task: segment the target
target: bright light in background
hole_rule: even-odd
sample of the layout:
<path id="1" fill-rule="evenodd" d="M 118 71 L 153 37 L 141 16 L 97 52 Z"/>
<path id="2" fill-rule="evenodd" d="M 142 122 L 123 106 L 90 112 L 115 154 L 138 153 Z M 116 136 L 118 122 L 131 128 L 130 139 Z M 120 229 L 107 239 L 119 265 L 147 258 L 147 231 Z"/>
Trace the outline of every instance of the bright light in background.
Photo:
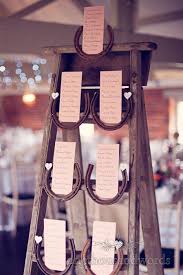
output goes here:
<path id="1" fill-rule="evenodd" d="M 35 102 L 36 98 L 36 95 L 32 93 L 25 93 L 22 97 L 22 101 L 27 105 L 31 105 Z"/>
<path id="2" fill-rule="evenodd" d="M 23 69 L 17 68 L 16 70 L 16 74 L 21 74 L 22 70 Z"/>
<path id="3" fill-rule="evenodd" d="M 20 72 L 20 78 L 25 77 L 26 77 L 26 74 L 22 72 L 21 74 Z"/>
<path id="4" fill-rule="evenodd" d="M 22 78 L 21 76 L 21 81 L 22 83 L 26 83 L 27 81 L 27 77 L 23 76 Z"/>
<path id="5" fill-rule="evenodd" d="M 179 134 L 179 141 L 182 145 L 183 143 L 183 101 L 181 101 L 177 103 L 177 130 Z"/>
<path id="6" fill-rule="evenodd" d="M 4 72 L 6 70 L 5 66 L 1 65 L 3 66 L 0 66 L 0 72 Z"/>
<path id="7" fill-rule="evenodd" d="M 24 91 L 28 85 L 29 90 L 30 89 L 34 90 L 44 86 L 43 89 L 49 91 L 49 84 L 50 79 L 49 75 L 50 71 L 50 65 L 45 58 L 40 57 L 32 55 L 19 55 L 6 54 L 5 59 L 0 56 L 0 87 L 3 87 L 4 92 L 6 88 L 9 93 L 10 84 L 14 90 Z"/>
<path id="8" fill-rule="evenodd" d="M 29 86 L 30 85 L 34 84 L 34 79 L 33 78 L 29 78 L 28 81 Z"/>
<path id="9" fill-rule="evenodd" d="M 35 77 L 35 81 L 38 82 L 40 82 L 42 79 L 41 75 L 36 75 Z"/>
<path id="10" fill-rule="evenodd" d="M 92 138 L 94 134 L 94 125 L 92 124 L 85 124 L 85 123 L 81 125 L 80 128 L 80 132 L 82 140 L 82 141 L 87 142 L 91 139 L 92 139 Z"/>
<path id="11" fill-rule="evenodd" d="M 33 70 L 35 71 L 39 69 L 39 66 L 36 64 L 35 63 L 32 67 Z"/>

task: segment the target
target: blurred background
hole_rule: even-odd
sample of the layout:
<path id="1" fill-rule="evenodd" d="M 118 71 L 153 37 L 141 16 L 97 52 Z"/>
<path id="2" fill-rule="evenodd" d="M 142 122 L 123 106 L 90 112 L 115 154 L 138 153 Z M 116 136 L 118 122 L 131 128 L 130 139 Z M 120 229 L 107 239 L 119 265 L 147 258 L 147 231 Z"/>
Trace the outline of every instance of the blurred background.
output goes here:
<path id="1" fill-rule="evenodd" d="M 183 156 L 183 33 L 183 0 L 101 0 L 96 1 L 84 0 L 0 0 L 0 35 L 1 39 L 0 48 L 0 205 L 0 274 L 5 275 L 15 274 L 19 275 L 23 274 L 23 269 L 36 180 L 39 167 L 40 151 L 43 133 L 44 123 L 49 96 L 49 89 L 51 81 L 54 58 L 43 54 L 42 48 L 46 46 L 60 46 L 73 45 L 73 37 L 77 27 L 83 23 L 83 7 L 93 5 L 105 5 L 105 21 L 114 28 L 116 42 L 152 41 L 158 43 L 158 49 L 153 56 L 148 84 L 145 88 L 145 97 L 155 183 L 161 235 L 162 247 L 169 256 L 170 264 L 165 266 L 174 274 L 179 274 L 177 270 L 183 266 L 183 235 L 181 229 L 182 218 Z M 113 143 L 118 142 L 121 146 L 121 157 L 120 162 L 121 168 L 128 167 L 128 128 L 124 127 L 110 135 L 90 125 L 82 125 L 81 130 L 83 156 L 86 164 L 95 161 L 95 146 L 97 142 Z M 62 218 L 66 218 L 64 205 L 58 205 L 57 212 Z M 180 252 L 180 265 L 175 265 L 174 251 Z M 118 206 L 109 213 L 117 216 Z M 100 218 L 102 210 L 97 209 Z M 111 219 L 103 214 L 103 219 Z M 126 226 L 120 230 L 125 231 Z M 125 203 L 125 199 L 121 204 Z"/>

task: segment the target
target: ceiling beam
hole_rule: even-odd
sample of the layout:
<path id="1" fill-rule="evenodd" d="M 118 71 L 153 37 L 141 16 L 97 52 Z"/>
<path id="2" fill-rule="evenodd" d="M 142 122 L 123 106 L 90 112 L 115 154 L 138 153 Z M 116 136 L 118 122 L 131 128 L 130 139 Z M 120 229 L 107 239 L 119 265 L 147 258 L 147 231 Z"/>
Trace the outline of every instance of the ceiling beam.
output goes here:
<path id="1" fill-rule="evenodd" d="M 0 53 L 11 53 L 26 54 L 24 53 L 33 54 L 41 54 L 42 48 L 48 46 L 72 46 L 74 36 L 77 26 L 65 25 L 56 23 L 52 23 L 32 21 L 20 19 L 10 18 L 0 18 L 0 37 L 2 37 L 0 45 Z M 159 50 L 155 51 L 153 60 L 157 62 L 168 63 L 183 63 L 183 40 L 182 40 L 151 35 L 136 34 L 130 33 L 128 35 L 118 30 L 114 30 L 115 38 L 115 43 L 120 43 L 134 41 L 132 42 L 152 41 L 158 43 L 158 49 Z"/>
<path id="2" fill-rule="evenodd" d="M 7 8 L 8 7 L 4 7 L 6 6 L 2 3 L 0 3 L 0 16 L 9 16 L 10 12 Z"/>
<path id="3" fill-rule="evenodd" d="M 183 40 L 171 38 L 168 38 L 154 35 L 142 34 L 135 33 L 129 34 L 124 33 L 118 30 L 116 31 L 115 32 L 115 42 L 117 43 L 130 42 L 154 42 L 158 45 L 158 49 L 153 53 L 153 60 L 154 62 L 167 63 L 183 63 L 183 51 L 181 50 L 183 46 Z"/>
<path id="4" fill-rule="evenodd" d="M 133 33 L 135 29 L 136 16 L 137 12 L 137 0 L 117 0 L 117 20 L 118 20 L 117 24 L 117 28 L 121 30 L 125 33 Z"/>
<path id="5" fill-rule="evenodd" d="M 2 37 L 0 45 L 0 53 L 14 53 L 23 54 L 27 53 L 34 54 L 40 54 L 43 47 L 51 45 L 71 45 L 73 41 L 74 34 L 78 26 L 64 25 L 56 23 L 51 23 L 36 21 L 31 21 L 22 19 L 12 18 L 5 18 L 1 17 L 0 20 L 0 37 Z"/>
<path id="6" fill-rule="evenodd" d="M 108 9 L 107 7 L 108 13 L 108 23 L 113 27 L 117 29 L 119 29 L 126 33 L 133 32 L 135 28 L 136 15 L 137 13 L 138 0 L 110 0 L 112 1 L 108 2 Z"/>
<path id="7" fill-rule="evenodd" d="M 145 18 L 139 19 L 138 18 L 137 25 L 139 27 L 150 25 L 164 23 L 173 21 L 182 20 L 183 20 L 183 10 L 180 10 L 176 11 L 164 14 L 157 15 Z"/>
<path id="8" fill-rule="evenodd" d="M 33 13 L 38 10 L 58 0 L 38 0 L 40 1 L 36 2 L 31 5 L 30 5 L 23 9 L 15 13 L 10 15 L 10 17 L 15 18 L 21 18 L 26 16 L 32 13 Z"/>

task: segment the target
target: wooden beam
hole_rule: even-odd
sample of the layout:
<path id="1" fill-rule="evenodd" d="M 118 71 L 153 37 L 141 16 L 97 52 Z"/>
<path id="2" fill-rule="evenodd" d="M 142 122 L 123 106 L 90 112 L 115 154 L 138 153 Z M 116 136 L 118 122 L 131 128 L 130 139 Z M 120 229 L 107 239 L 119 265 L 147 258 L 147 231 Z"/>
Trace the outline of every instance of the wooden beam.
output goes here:
<path id="1" fill-rule="evenodd" d="M 3 3 L 0 3 L 0 16 L 7 16 L 11 13 L 9 11 Z"/>
<path id="2" fill-rule="evenodd" d="M 136 27 L 136 16 L 137 12 L 138 0 L 122 0 L 124 1 L 118 0 L 112 0 L 114 1 L 110 1 L 110 5 L 108 9 L 110 10 L 110 14 L 108 22 L 113 27 L 127 33 L 134 32 L 134 31 Z"/>
<path id="3" fill-rule="evenodd" d="M 158 49 L 153 53 L 153 62 L 172 63 L 183 63 L 183 54 L 182 50 L 183 44 L 183 40 L 179 39 L 162 37 L 160 36 L 144 34 L 132 33 L 127 34 L 118 30 L 116 31 L 115 32 L 115 43 L 132 42 L 130 41 L 137 42 L 145 42 L 149 41 L 154 42 L 158 45 Z"/>
<path id="4" fill-rule="evenodd" d="M 153 177 L 152 162 L 149 141 L 148 127 L 146 113 L 144 96 L 144 92 L 145 91 L 141 90 L 141 104 L 140 108 L 141 112 L 141 123 L 140 127 L 141 137 L 141 148 L 143 148 L 141 152 L 141 166 L 140 164 L 141 172 L 140 197 L 141 199 L 140 209 L 142 229 L 144 242 L 145 254 L 148 271 L 148 274 L 155 275 L 164 275 L 162 263 L 163 257 L 162 259 L 161 246 L 160 235 L 158 223 L 158 217 L 156 200 L 155 193 L 154 181 Z"/>
<path id="5" fill-rule="evenodd" d="M 23 9 L 11 15 L 10 17 L 15 18 L 21 18 L 26 16 L 50 4 L 51 3 L 55 2 L 57 0 L 39 0 L 39 1 L 34 3 L 31 5 L 30 5 Z"/>
<path id="6" fill-rule="evenodd" d="M 0 53 L 14 53 L 23 54 L 27 53 L 36 54 L 41 54 L 43 47 L 50 46 L 73 46 L 73 40 L 74 36 L 77 26 L 66 25 L 55 23 L 51 23 L 32 21 L 14 18 L 0 18 L 0 35 L 1 39 L 0 48 Z M 132 42 L 152 41 L 158 43 L 158 50 L 154 53 L 153 58 L 153 62 L 172 63 L 183 63 L 183 40 L 163 37 L 152 35 L 135 34 L 131 33 L 127 34 L 119 30 L 114 30 L 115 40 L 116 43 L 120 43 L 134 41 Z"/>
<path id="7" fill-rule="evenodd" d="M 33 21 L 8 17 L 10 18 L 0 18 L 0 37 L 2 37 L 0 45 L 0 53 L 14 53 L 23 54 L 28 53 L 37 54 L 41 54 L 43 47 L 51 45 L 73 45 L 73 39 L 77 26 L 64 25 L 56 23 L 52 23 Z"/>
<path id="8" fill-rule="evenodd" d="M 91 3 L 87 0 L 72 0 L 72 1 L 76 7 L 78 7 L 82 13 L 84 11 L 84 7 L 92 6 L 91 5 Z"/>
<path id="9" fill-rule="evenodd" d="M 117 9 L 117 17 L 118 19 L 117 28 L 121 30 L 125 33 L 133 33 L 135 29 L 136 22 L 137 6 L 137 0 L 122 0 L 124 1 L 118 0 Z"/>
<path id="10" fill-rule="evenodd" d="M 137 21 L 138 28 L 144 26 L 157 24 L 164 23 L 172 21 L 182 20 L 183 18 L 183 10 L 178 10 L 176 11 L 175 11 L 164 14 L 157 15 L 145 18 L 143 18 Z"/>

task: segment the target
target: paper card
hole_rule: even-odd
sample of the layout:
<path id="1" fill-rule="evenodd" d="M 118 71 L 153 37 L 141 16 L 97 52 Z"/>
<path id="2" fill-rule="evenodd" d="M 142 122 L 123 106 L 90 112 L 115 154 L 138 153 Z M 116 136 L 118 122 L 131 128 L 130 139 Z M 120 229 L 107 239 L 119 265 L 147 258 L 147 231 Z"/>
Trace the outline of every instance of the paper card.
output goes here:
<path id="1" fill-rule="evenodd" d="M 100 53 L 103 49 L 104 31 L 104 6 L 96 6 L 92 7 L 88 7 L 84 8 L 84 15 L 83 34 L 83 39 L 82 48 L 85 53 L 90 54 L 96 54 Z"/>
<path id="2" fill-rule="evenodd" d="M 62 271 L 65 270 L 66 266 L 66 222 L 61 220 L 45 219 L 44 220 L 44 245 L 45 261 L 45 265 L 50 269 L 58 271 Z"/>
<path id="3" fill-rule="evenodd" d="M 53 167 L 52 182 L 51 187 L 52 191 L 56 193 L 57 194 L 62 194 L 66 195 L 72 191 L 73 181 L 74 164 L 75 154 L 76 143 L 74 142 L 68 142 L 56 141 L 55 145 L 53 163 Z"/>
<path id="4" fill-rule="evenodd" d="M 116 223 L 112 222 L 108 222 L 96 221 L 93 224 L 92 250 L 91 267 L 91 268 L 94 273 L 98 275 L 109 275 L 113 271 L 114 261 L 115 240 L 116 232 Z"/>
<path id="5" fill-rule="evenodd" d="M 113 198 L 118 192 L 118 180 L 119 158 L 119 144 L 98 144 L 97 146 L 96 167 L 96 194 L 101 197 L 104 198 Z"/>
<path id="6" fill-rule="evenodd" d="M 64 122 L 76 122 L 79 120 L 80 116 L 80 108 L 81 94 L 82 76 L 82 72 L 62 72 L 61 83 L 61 93 L 60 100 L 59 117 L 59 121 Z"/>
<path id="7" fill-rule="evenodd" d="M 121 121 L 122 105 L 122 71 L 101 71 L 100 74 L 100 118 L 103 122 L 108 123 L 115 124 L 113 123 L 118 123 Z"/>

